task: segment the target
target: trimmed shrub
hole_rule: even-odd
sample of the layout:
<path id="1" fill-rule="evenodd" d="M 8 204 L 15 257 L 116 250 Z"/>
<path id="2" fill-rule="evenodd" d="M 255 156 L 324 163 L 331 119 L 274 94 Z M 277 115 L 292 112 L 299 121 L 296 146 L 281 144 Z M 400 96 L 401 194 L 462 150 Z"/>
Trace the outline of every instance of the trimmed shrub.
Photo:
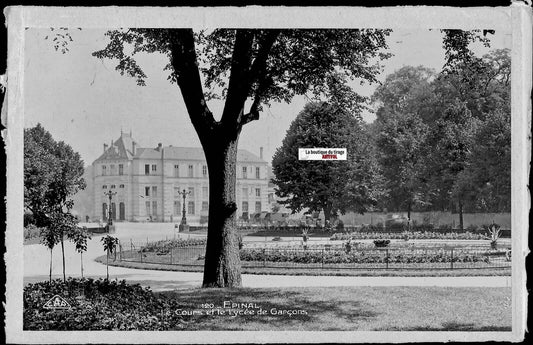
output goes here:
<path id="1" fill-rule="evenodd" d="M 414 231 L 406 232 L 408 231 L 394 233 L 392 232 L 382 232 L 363 232 L 341 233 L 334 233 L 329 239 L 333 241 L 340 240 L 345 241 L 351 239 L 355 240 L 370 239 L 404 239 L 407 237 L 411 240 L 419 240 L 423 239 L 426 240 L 430 239 L 449 240 L 485 240 L 487 236 L 482 233 L 473 233 L 468 231 L 462 232 L 449 232 L 427 231 Z"/>

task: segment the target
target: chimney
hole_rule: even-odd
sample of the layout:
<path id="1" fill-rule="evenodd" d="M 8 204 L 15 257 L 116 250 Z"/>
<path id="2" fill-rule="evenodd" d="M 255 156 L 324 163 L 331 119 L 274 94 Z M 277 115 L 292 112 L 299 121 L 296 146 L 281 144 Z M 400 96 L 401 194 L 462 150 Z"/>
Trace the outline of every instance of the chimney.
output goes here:
<path id="1" fill-rule="evenodd" d="M 260 147 L 260 159 L 263 159 L 263 147 Z"/>
<path id="2" fill-rule="evenodd" d="M 132 141 L 132 153 L 135 157 L 136 151 L 136 142 Z"/>
<path id="3" fill-rule="evenodd" d="M 162 147 L 162 143 L 158 143 L 157 149 L 155 150 L 160 151 Z"/>
<path id="4" fill-rule="evenodd" d="M 104 154 L 107 150 L 108 148 L 108 146 L 105 142 L 103 146 L 104 146 Z"/>

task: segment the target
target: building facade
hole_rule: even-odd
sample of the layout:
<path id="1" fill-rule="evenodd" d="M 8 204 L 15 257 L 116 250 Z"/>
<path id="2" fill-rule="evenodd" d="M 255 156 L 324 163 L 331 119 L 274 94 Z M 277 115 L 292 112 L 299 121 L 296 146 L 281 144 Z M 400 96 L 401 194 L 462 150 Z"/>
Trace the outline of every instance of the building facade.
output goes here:
<path id="1" fill-rule="evenodd" d="M 119 139 L 108 144 L 104 144 L 103 153 L 92 165 L 94 211 L 91 219 L 107 221 L 110 207 L 113 220 L 119 221 L 142 221 L 179 222 L 182 215 L 183 197 L 180 193 L 184 190 L 188 193 L 185 202 L 188 223 L 193 224 L 207 223 L 209 200 L 209 173 L 203 150 L 199 148 L 164 146 L 160 144 L 155 148 L 142 148 L 132 139 L 131 134 L 121 133 Z M 248 214 L 269 210 L 268 199 L 268 183 L 267 162 L 262 159 L 262 152 L 257 156 L 245 150 L 238 150 L 237 159 L 237 175 L 236 194 L 238 209 L 238 217 L 246 218 Z M 112 195 L 111 204 L 109 200 L 109 191 Z"/>

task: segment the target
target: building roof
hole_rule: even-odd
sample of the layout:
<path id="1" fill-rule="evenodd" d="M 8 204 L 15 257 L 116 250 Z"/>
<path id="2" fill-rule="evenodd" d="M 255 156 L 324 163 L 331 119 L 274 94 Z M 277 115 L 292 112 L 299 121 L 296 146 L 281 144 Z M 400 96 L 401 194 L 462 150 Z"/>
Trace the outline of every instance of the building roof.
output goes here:
<path id="1" fill-rule="evenodd" d="M 96 161 L 102 160 L 113 159 L 131 159 L 133 156 L 132 151 L 134 142 L 130 134 L 125 133 L 121 133 L 121 135 L 116 141 L 112 141 L 111 143 L 101 156 L 96 159 Z"/>
<path id="2" fill-rule="evenodd" d="M 133 143 L 138 144 L 132 139 L 131 134 L 121 133 L 121 136 L 95 161 L 110 159 L 161 159 L 161 150 L 163 150 L 163 155 L 165 159 L 187 160 L 192 160 L 205 161 L 205 157 L 203 149 L 198 147 L 179 147 L 171 146 L 152 148 L 146 148 L 136 147 L 135 151 L 135 155 L 133 155 L 132 150 Z M 241 163 L 265 163 L 267 162 L 254 154 L 244 149 L 239 149 L 237 153 L 237 161 Z"/>
<path id="3" fill-rule="evenodd" d="M 190 160 L 194 160 L 205 161 L 205 157 L 204 152 L 202 148 L 194 147 L 180 147 L 169 146 L 163 147 L 164 155 L 164 159 Z M 243 149 L 239 149 L 237 153 L 237 161 L 242 163 L 246 162 L 261 163 L 267 163 L 263 159 L 248 151 Z M 159 156 L 160 159 L 160 152 L 159 152 L 154 149 L 150 149 L 156 152 Z M 143 152 L 143 156 L 148 156 L 147 154 Z M 138 157 L 143 159 L 144 157 Z"/>

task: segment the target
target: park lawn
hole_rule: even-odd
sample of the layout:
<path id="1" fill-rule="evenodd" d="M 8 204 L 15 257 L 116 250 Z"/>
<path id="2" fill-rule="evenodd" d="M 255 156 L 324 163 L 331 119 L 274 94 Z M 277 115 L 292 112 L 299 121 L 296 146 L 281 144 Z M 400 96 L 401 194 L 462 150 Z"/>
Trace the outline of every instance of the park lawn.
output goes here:
<path id="1" fill-rule="evenodd" d="M 316 287 L 306 288 L 252 289 L 248 288 L 234 289 L 198 289 L 170 291 L 156 293 L 181 300 L 182 312 L 191 313 L 201 311 L 202 315 L 184 315 L 184 323 L 175 325 L 175 330 L 220 330 L 275 331 L 284 330 L 320 331 L 511 331 L 511 288 L 403 287 Z M 254 304 L 247 311 L 254 311 L 254 315 L 243 315 L 231 316 L 227 315 L 229 309 L 218 308 L 225 311 L 226 315 L 205 315 L 211 307 L 203 308 L 201 304 L 213 304 L 215 308 L 223 306 L 223 302 Z M 298 314 L 290 315 L 277 315 L 272 313 L 273 308 L 278 311 L 296 310 Z M 257 315 L 258 308 L 266 311 L 266 315 Z M 247 308 L 234 308 L 243 311 Z"/>

